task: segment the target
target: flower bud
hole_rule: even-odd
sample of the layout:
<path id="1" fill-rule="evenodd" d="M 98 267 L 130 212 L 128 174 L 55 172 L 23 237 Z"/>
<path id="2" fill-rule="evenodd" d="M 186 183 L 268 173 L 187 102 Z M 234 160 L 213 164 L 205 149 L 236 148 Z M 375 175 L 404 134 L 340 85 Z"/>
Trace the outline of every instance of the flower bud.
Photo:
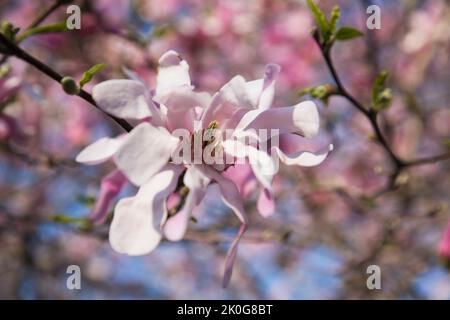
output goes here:
<path id="1" fill-rule="evenodd" d="M 63 89 L 67 94 L 71 95 L 75 95 L 79 94 L 80 90 L 79 86 L 75 80 L 71 77 L 65 77 L 61 80 L 61 84 L 63 88 Z"/>

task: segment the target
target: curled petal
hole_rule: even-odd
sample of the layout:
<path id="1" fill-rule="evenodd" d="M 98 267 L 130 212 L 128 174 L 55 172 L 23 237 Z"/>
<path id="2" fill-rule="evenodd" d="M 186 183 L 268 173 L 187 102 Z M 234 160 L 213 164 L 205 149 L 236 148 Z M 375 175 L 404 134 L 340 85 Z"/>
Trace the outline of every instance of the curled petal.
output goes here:
<path id="1" fill-rule="evenodd" d="M 272 147 L 273 152 L 277 154 L 279 159 L 286 165 L 296 165 L 308 167 L 315 166 L 323 162 L 331 151 L 333 150 L 333 146 L 334 145 L 330 144 L 327 150 L 320 152 L 316 154 L 311 152 L 301 152 L 287 155 L 277 147 Z"/>
<path id="2" fill-rule="evenodd" d="M 256 190 L 256 180 L 251 167 L 247 162 L 242 164 L 236 164 L 227 169 L 223 174 L 224 176 L 233 181 L 233 182 L 237 187 L 242 197 L 244 198 L 250 195 L 252 191 Z"/>
<path id="3" fill-rule="evenodd" d="M 157 128 L 148 123 L 141 123 L 130 132 L 126 140 L 121 146 L 114 157 L 118 167 L 134 185 L 140 186 L 144 184 L 167 163 L 172 153 L 176 148 L 179 140 L 171 136 L 167 130 L 161 127 Z"/>
<path id="4" fill-rule="evenodd" d="M 123 137 L 113 138 L 105 137 L 98 140 L 85 148 L 77 155 L 76 160 L 77 162 L 92 165 L 98 164 L 106 161 L 113 157 L 119 149 L 122 144 L 123 144 L 125 136 L 121 136 Z"/>
<path id="5" fill-rule="evenodd" d="M 223 202 L 230 208 L 232 209 L 239 219 L 243 224 L 247 224 L 247 219 L 245 216 L 244 210 L 240 196 L 239 191 L 234 183 L 230 180 L 219 173 L 213 169 L 207 166 L 199 166 L 200 170 L 207 176 L 218 184 Z"/>
<path id="6" fill-rule="evenodd" d="M 237 133 L 241 133 L 246 130 L 252 129 L 256 130 L 261 129 L 279 129 L 279 134 L 288 133 L 296 133 L 308 138 L 312 138 L 318 133 L 319 127 L 319 118 L 316 106 L 313 101 L 305 101 L 293 106 L 287 107 L 272 108 L 265 110 L 253 110 L 246 113 L 242 118 L 236 129 Z"/>
<path id="7" fill-rule="evenodd" d="M 116 206 L 110 230 L 109 237 L 110 243 L 114 250 L 120 253 L 131 255 L 143 255 L 155 249 L 159 243 L 162 237 L 160 227 L 161 221 L 164 215 L 166 199 L 174 190 L 183 167 L 170 164 L 167 164 L 162 170 L 155 175 L 143 186 L 139 190 L 136 196 L 127 198 L 121 199 Z"/>
<path id="8" fill-rule="evenodd" d="M 180 55 L 176 51 L 170 50 L 161 56 L 159 60 L 159 67 L 157 77 L 156 95 L 160 97 L 162 95 L 167 93 L 174 88 L 182 86 L 190 86 L 191 82 L 189 74 L 189 66 L 186 61 L 182 59 Z"/>
<path id="9" fill-rule="evenodd" d="M 270 64 L 266 66 L 265 74 L 264 78 L 252 81 L 246 83 L 246 87 L 247 93 L 250 98 L 251 103 L 253 107 L 261 110 L 265 110 L 271 107 L 274 98 L 275 88 L 275 80 L 280 70 L 279 66 L 275 64 Z"/>
<path id="10" fill-rule="evenodd" d="M 222 100 L 229 103 L 234 106 L 239 107 L 253 108 L 252 100 L 246 87 L 246 80 L 241 76 L 239 75 L 234 77 L 220 89 L 220 96 Z"/>
<path id="11" fill-rule="evenodd" d="M 124 79 L 122 80 L 109 80 L 98 84 L 93 87 L 92 95 L 97 104 L 101 109 L 110 114 L 120 118 L 133 119 L 143 119 L 153 116 L 149 106 L 148 92 L 144 85 L 141 82 L 133 80 Z"/>

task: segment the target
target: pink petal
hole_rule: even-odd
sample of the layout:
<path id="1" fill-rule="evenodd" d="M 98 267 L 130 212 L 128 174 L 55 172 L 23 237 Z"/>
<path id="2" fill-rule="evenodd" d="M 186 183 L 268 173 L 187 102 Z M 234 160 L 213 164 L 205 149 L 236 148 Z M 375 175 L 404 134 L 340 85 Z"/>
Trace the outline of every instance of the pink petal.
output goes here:
<path id="1" fill-rule="evenodd" d="M 222 143 L 224 151 L 228 154 L 233 156 L 237 158 L 248 158 L 251 167 L 254 174 L 264 187 L 270 190 L 271 188 L 271 183 L 273 176 L 278 170 L 278 166 L 275 158 L 274 158 L 267 153 L 267 151 L 259 150 L 253 146 L 245 143 L 240 140 L 227 140 Z"/>
<path id="2" fill-rule="evenodd" d="M 260 193 L 257 203 L 257 208 L 259 212 L 262 216 L 266 218 L 272 215 L 275 211 L 275 202 L 272 195 L 270 191 L 264 188 Z"/>
<path id="3" fill-rule="evenodd" d="M 274 98 L 275 88 L 275 80 L 280 70 L 279 66 L 275 64 L 270 64 L 266 66 L 265 77 L 262 79 L 251 81 L 246 83 L 246 88 L 248 96 L 250 97 L 251 103 L 254 108 L 256 107 L 261 110 L 265 110 L 271 107 Z"/>
<path id="4" fill-rule="evenodd" d="M 167 128 L 171 131 L 180 128 L 188 129 L 191 133 L 194 128 L 194 121 L 196 121 L 198 116 L 196 109 L 200 107 L 202 109 L 207 107 L 211 99 L 210 95 L 208 93 L 198 92 L 194 92 L 191 90 L 184 88 L 177 88 L 179 89 L 174 89 L 164 102 L 164 105 L 167 109 Z"/>
<path id="5" fill-rule="evenodd" d="M 279 158 L 284 164 L 289 165 L 296 165 L 308 167 L 315 166 L 323 162 L 331 151 L 333 150 L 333 146 L 331 143 L 326 150 L 318 153 L 317 154 L 306 151 L 288 155 L 284 154 L 278 147 L 273 147 L 272 150 L 277 154 Z"/>
<path id="6" fill-rule="evenodd" d="M 227 254 L 225 265 L 223 280 L 222 284 L 223 288 L 227 287 L 231 279 L 234 264 L 237 254 L 238 246 L 239 242 L 243 235 L 247 227 L 245 223 L 243 223 L 240 227 L 238 233 L 231 246 Z"/>
<path id="7" fill-rule="evenodd" d="M 238 188 L 239 192 L 243 198 L 247 197 L 250 193 L 256 189 L 256 179 L 250 166 L 247 162 L 243 164 L 236 164 L 227 169 L 223 174 L 224 176 L 233 181 L 233 182 Z"/>
<path id="8" fill-rule="evenodd" d="M 305 137 L 310 138 L 314 137 L 318 133 L 319 127 L 319 118 L 316 106 L 312 101 L 306 101 L 293 106 L 287 107 L 273 108 L 265 110 L 252 110 L 245 114 L 236 128 L 237 131 L 243 131 L 251 129 L 257 130 L 260 129 L 279 129 L 279 134 L 286 133 L 298 133 Z"/>
<path id="9" fill-rule="evenodd" d="M 101 182 L 100 192 L 98 196 L 93 209 L 90 215 L 90 219 L 96 224 L 103 224 L 108 214 L 108 212 L 114 199 L 120 192 L 123 187 L 127 181 L 126 177 L 119 170 L 115 170 L 103 178 Z"/>
<path id="10" fill-rule="evenodd" d="M 190 86 L 191 82 L 189 74 L 189 66 L 186 61 L 182 59 L 180 55 L 176 51 L 170 50 L 161 56 L 159 60 L 159 67 L 157 77 L 156 95 L 160 97 L 164 94 L 166 94 L 171 90 L 177 87 L 184 86 Z"/>
<path id="11" fill-rule="evenodd" d="M 233 104 L 224 100 L 220 92 L 218 92 L 213 96 L 209 105 L 205 110 L 202 115 L 201 122 L 201 128 L 205 129 L 213 121 L 218 121 L 221 126 L 228 120 L 233 117 L 233 116 L 240 108 Z"/>
<path id="12" fill-rule="evenodd" d="M 126 140 L 119 149 L 115 155 L 115 161 L 117 166 L 127 177 L 135 185 L 140 186 L 144 184 L 167 163 L 170 158 L 171 154 L 176 148 L 179 140 L 171 136 L 167 130 L 161 127 L 157 128 L 148 123 L 141 123 L 132 130 L 128 135 Z"/>
<path id="13" fill-rule="evenodd" d="M 149 94 L 143 83 L 133 80 L 124 79 L 122 80 L 110 80 L 100 83 L 93 87 L 92 96 L 100 108 L 106 112 L 120 118 L 133 119 L 143 119 L 153 116 L 149 106 Z"/>
<path id="14" fill-rule="evenodd" d="M 212 180 L 218 183 L 219 188 L 222 196 L 222 199 L 227 206 L 231 208 L 238 217 L 242 223 L 238 233 L 229 250 L 226 259 L 223 283 L 223 287 L 227 286 L 231 278 L 232 270 L 237 253 L 238 243 L 246 229 L 247 224 L 247 220 L 238 190 L 232 181 L 224 177 L 219 173 L 213 169 L 207 166 L 199 166 L 199 169 Z"/>
<path id="15" fill-rule="evenodd" d="M 77 155 L 76 160 L 78 162 L 91 165 L 99 164 L 108 160 L 117 152 L 124 141 L 125 136 L 117 138 L 113 138 L 105 137 L 98 140 L 84 149 Z"/>
<path id="16" fill-rule="evenodd" d="M 220 89 L 220 95 L 222 100 L 229 103 L 234 106 L 239 107 L 243 107 L 252 109 L 253 107 L 252 100 L 246 88 L 246 80 L 241 76 L 239 75 L 234 77 Z"/>
<path id="17" fill-rule="evenodd" d="M 185 203 L 178 213 L 168 219 L 164 226 L 164 233 L 167 239 L 171 241 L 180 241 L 185 235 L 192 212 L 205 196 L 206 188 L 210 181 L 210 179 L 203 174 L 196 166 L 189 166 L 183 180 L 185 186 L 189 188 L 189 192 L 186 198 Z"/>
<path id="18" fill-rule="evenodd" d="M 167 164 L 161 171 L 156 174 L 144 185 L 139 190 L 136 196 L 122 199 L 118 203 L 115 208 L 113 219 L 110 229 L 109 238 L 110 243 L 113 249 L 118 252 L 130 255 L 143 255 L 155 249 L 161 240 L 161 235 L 160 224 L 165 212 L 165 203 L 167 198 L 173 191 L 176 187 L 179 176 L 184 168 L 171 164 Z"/>
<path id="19" fill-rule="evenodd" d="M 212 180 L 214 180 L 219 186 L 223 202 L 230 208 L 232 209 L 242 223 L 246 224 L 247 221 L 239 192 L 235 184 L 230 180 L 223 176 L 212 168 L 208 166 L 198 166 L 202 172 Z"/>

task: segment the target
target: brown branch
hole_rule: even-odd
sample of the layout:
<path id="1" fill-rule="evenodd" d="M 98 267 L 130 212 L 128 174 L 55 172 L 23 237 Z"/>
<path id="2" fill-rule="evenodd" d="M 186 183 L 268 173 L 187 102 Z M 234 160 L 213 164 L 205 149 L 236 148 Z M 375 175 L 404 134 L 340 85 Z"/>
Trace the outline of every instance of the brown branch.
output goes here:
<path id="1" fill-rule="evenodd" d="M 414 166 L 427 164 L 450 159 L 450 153 L 446 153 L 428 158 L 409 160 L 404 160 L 394 153 L 384 136 L 380 128 L 378 121 L 378 112 L 370 108 L 366 108 L 348 92 L 338 75 L 332 60 L 330 52 L 330 48 L 325 47 L 321 42 L 317 31 L 313 33 L 313 37 L 320 49 L 322 55 L 334 81 L 335 81 L 337 88 L 337 94 L 345 98 L 360 112 L 367 118 L 374 132 L 376 140 L 383 148 L 386 152 L 394 165 L 395 169 L 390 179 L 390 185 L 394 184 L 395 180 L 404 168 Z"/>
<path id="2" fill-rule="evenodd" d="M 448 152 L 443 154 L 429 157 L 428 158 L 424 158 L 407 161 L 406 161 L 404 165 L 408 167 L 409 166 L 415 166 L 420 165 L 433 163 L 450 159 L 450 152 Z"/>
<path id="3" fill-rule="evenodd" d="M 379 144 L 383 147 L 389 156 L 395 166 L 396 170 L 401 169 L 404 165 L 404 161 L 399 158 L 393 151 L 387 142 L 382 133 L 377 120 L 377 113 L 371 109 L 367 109 L 349 93 L 345 87 L 342 83 L 337 73 L 330 55 L 330 50 L 324 47 L 321 42 L 317 31 L 313 36 L 320 49 L 320 50 L 328 68 L 336 84 L 338 90 L 337 94 L 344 97 L 351 102 L 353 106 L 365 116 L 371 125 L 374 132 L 377 140 Z"/>
<path id="4" fill-rule="evenodd" d="M 37 69 L 51 78 L 57 82 L 61 82 L 63 76 L 54 70 L 49 66 L 40 61 L 23 50 L 18 46 L 12 42 L 7 39 L 3 34 L 0 34 L 0 42 L 4 47 L 8 49 L 9 53 L 33 66 Z M 81 89 L 78 95 L 80 97 L 91 104 L 98 109 L 102 111 L 96 103 L 92 97 L 91 94 L 82 89 Z M 124 129 L 128 132 L 133 128 L 127 121 L 105 113 Z"/>
<path id="5" fill-rule="evenodd" d="M 25 30 L 28 30 L 36 27 L 40 24 L 49 16 L 61 6 L 61 5 L 66 4 L 67 4 L 73 1 L 70 0 L 56 0 L 53 4 L 53 5 L 48 8 L 36 17 L 34 20 Z M 0 59 L 0 65 L 4 64 L 8 59 L 10 55 L 6 54 Z"/>

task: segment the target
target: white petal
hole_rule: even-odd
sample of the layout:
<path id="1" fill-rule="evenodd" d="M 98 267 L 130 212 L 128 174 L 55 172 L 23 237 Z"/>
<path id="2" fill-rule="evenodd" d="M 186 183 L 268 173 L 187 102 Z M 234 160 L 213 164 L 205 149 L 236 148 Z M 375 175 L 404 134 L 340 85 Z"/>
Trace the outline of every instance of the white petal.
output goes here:
<path id="1" fill-rule="evenodd" d="M 155 249 L 161 240 L 160 222 L 164 214 L 165 207 L 164 205 L 167 198 L 173 191 L 176 187 L 178 178 L 184 167 L 168 164 L 145 185 L 141 187 L 135 197 L 121 199 L 116 206 L 110 230 L 109 238 L 111 245 L 116 252 L 132 255 L 143 255 Z"/>
<path id="2" fill-rule="evenodd" d="M 186 232 L 190 218 L 194 209 L 195 209 L 204 197 L 206 192 L 206 188 L 211 180 L 205 175 L 195 166 L 189 166 L 185 174 L 183 182 L 184 182 L 185 186 L 189 188 L 189 192 L 186 198 L 185 203 L 179 212 L 172 217 L 169 218 L 164 226 L 164 233 L 167 239 L 171 241 L 178 241 L 182 239 Z"/>
<path id="3" fill-rule="evenodd" d="M 99 107 L 106 112 L 120 118 L 133 119 L 143 119 L 152 116 L 151 112 L 148 105 L 148 92 L 144 85 L 141 82 L 133 80 L 109 80 L 93 86 L 92 95 L 93 97 Z"/>
<path id="4" fill-rule="evenodd" d="M 223 202 L 230 208 L 232 209 L 239 219 L 243 224 L 247 224 L 247 220 L 239 192 L 235 184 L 229 179 L 223 176 L 212 168 L 208 166 L 199 166 L 203 173 L 211 179 L 218 183 L 222 197 Z"/>
<path id="5" fill-rule="evenodd" d="M 117 166 L 127 177 L 135 185 L 140 186 L 144 184 L 167 163 L 170 158 L 172 152 L 175 150 L 179 140 L 174 137 L 165 129 L 161 127 L 157 128 L 148 123 L 141 123 L 130 132 L 126 140 L 116 153 L 114 158 Z"/>
<path id="6" fill-rule="evenodd" d="M 279 134 L 286 133 L 297 133 L 307 138 L 312 138 L 318 133 L 319 127 L 319 118 L 316 106 L 313 101 L 305 101 L 293 106 L 274 108 L 263 110 L 259 109 L 250 111 L 245 114 L 236 128 L 236 136 L 245 130 L 252 129 L 256 130 L 261 129 L 279 129 Z"/>
<path id="7" fill-rule="evenodd" d="M 241 76 L 239 75 L 234 77 L 220 89 L 220 95 L 222 100 L 227 102 L 237 107 L 253 108 L 252 100 L 248 93 L 246 89 L 246 80 Z"/>
<path id="8" fill-rule="evenodd" d="M 124 140 L 123 138 L 113 138 L 105 137 L 98 140 L 85 148 L 77 155 L 76 160 L 77 162 L 92 165 L 98 164 L 106 161 L 112 157 L 118 150 L 122 144 Z"/>
<path id="9" fill-rule="evenodd" d="M 194 121 L 198 120 L 198 116 L 199 110 L 195 110 L 199 108 L 202 110 L 210 104 L 211 96 L 205 92 L 195 92 L 189 89 L 183 88 L 178 88 L 171 91 L 170 95 L 165 99 L 164 104 L 167 110 L 167 127 L 170 131 L 181 128 L 188 129 L 191 133 L 194 125 Z"/>
<path id="10" fill-rule="evenodd" d="M 237 140 L 225 140 L 222 144 L 224 151 L 228 154 L 238 158 L 248 158 L 250 165 L 255 176 L 266 189 L 271 190 L 271 184 L 273 177 L 278 170 L 278 164 L 276 160 L 272 157 L 264 150 L 259 150 L 253 146 L 246 144 L 241 141 Z"/>
<path id="11" fill-rule="evenodd" d="M 264 78 L 252 81 L 246 83 L 245 87 L 253 108 L 257 108 L 263 110 L 265 110 L 271 107 L 274 98 L 275 88 L 275 79 L 278 74 L 280 70 L 279 66 L 275 64 L 270 64 L 266 66 L 265 74 Z"/>
<path id="12" fill-rule="evenodd" d="M 287 155 L 282 152 L 277 146 L 272 148 L 277 154 L 279 158 L 284 164 L 289 165 L 298 165 L 308 167 L 315 166 L 321 163 L 325 160 L 327 156 L 333 149 L 333 144 L 329 144 L 328 150 L 315 154 L 310 152 L 300 152 L 295 154 Z"/>
<path id="13" fill-rule="evenodd" d="M 160 96 L 167 92 L 176 87 L 183 86 L 190 86 L 191 82 L 189 74 L 189 66 L 186 61 L 182 59 L 180 55 L 176 51 L 170 50 L 161 56 L 159 63 L 159 67 L 157 77 L 156 95 Z"/>

